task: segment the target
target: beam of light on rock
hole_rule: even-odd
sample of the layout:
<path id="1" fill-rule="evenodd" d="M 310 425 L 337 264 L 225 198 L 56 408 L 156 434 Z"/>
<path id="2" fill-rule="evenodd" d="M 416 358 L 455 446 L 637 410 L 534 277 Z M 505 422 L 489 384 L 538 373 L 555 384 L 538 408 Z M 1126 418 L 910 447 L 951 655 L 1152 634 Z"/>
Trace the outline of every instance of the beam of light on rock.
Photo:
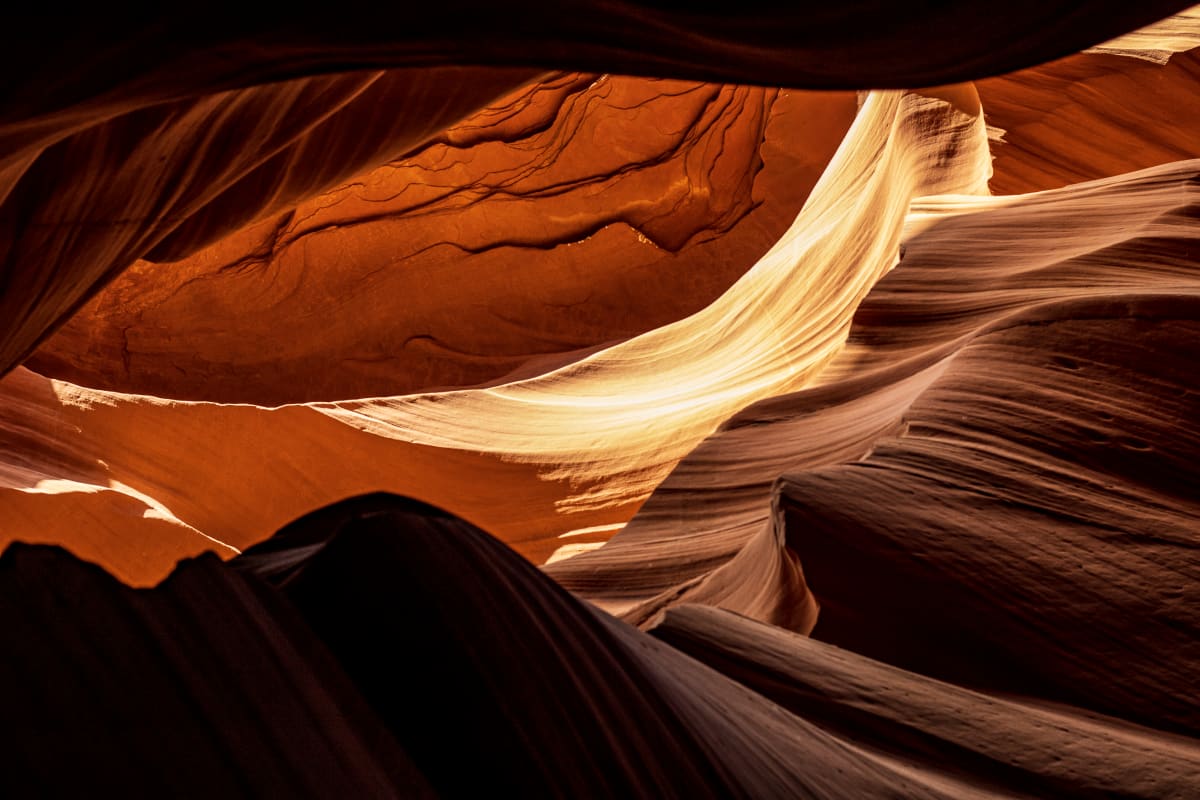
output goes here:
<path id="1" fill-rule="evenodd" d="M 751 270 L 714 303 L 695 315 L 615 346 L 545 375 L 492 388 L 317 405 L 324 413 L 377 435 L 442 447 L 496 453 L 510 459 L 545 465 L 545 477 L 602 483 L 565 500 L 559 508 L 608 506 L 648 493 L 680 458 L 735 411 L 759 399 L 803 386 L 837 353 L 844 341 L 855 309 L 877 279 L 895 264 L 905 216 L 914 197 L 952 193 L 983 194 L 991 172 L 986 129 L 970 88 L 950 90 L 952 99 L 967 98 L 964 111 L 942 99 L 915 93 L 879 92 L 869 94 L 851 130 L 791 228 Z"/>

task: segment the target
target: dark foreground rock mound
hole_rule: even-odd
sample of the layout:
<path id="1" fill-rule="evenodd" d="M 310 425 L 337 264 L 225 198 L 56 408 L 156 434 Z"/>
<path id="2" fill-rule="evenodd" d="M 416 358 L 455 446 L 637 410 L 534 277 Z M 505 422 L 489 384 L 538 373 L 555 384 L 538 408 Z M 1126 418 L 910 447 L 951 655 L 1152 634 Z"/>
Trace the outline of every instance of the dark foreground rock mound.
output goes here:
<path id="1" fill-rule="evenodd" d="M 654 638 L 579 601 L 503 544 L 456 517 L 413 500 L 379 494 L 347 500 L 308 515 L 226 565 L 210 555 L 186 562 L 155 589 L 134 590 L 58 548 L 12 545 L 0 560 L 0 629 L 9 645 L 0 659 L 1 715 L 10 740 L 0 765 L 12 795 L 254 796 L 787 797 L 984 797 L 1055 793 L 1062 796 L 1184 797 L 1200 777 L 1200 750 L 1187 740 L 1070 712 L 1051 712 L 943 684 L 722 612 L 670 613 Z"/>

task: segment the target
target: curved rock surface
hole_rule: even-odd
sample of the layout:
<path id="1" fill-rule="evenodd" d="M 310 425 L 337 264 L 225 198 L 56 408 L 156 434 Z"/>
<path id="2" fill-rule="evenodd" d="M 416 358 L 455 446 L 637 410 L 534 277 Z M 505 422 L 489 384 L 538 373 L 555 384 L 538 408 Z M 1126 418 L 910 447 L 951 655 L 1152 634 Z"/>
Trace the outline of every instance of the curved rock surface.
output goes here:
<path id="1" fill-rule="evenodd" d="M 266 405 L 404 394 L 494 381 L 521 369 L 536 372 L 579 357 L 576 351 L 625 339 L 704 308 L 771 247 L 793 220 L 856 113 L 855 96 L 568 73 L 524 87 L 440 134 L 417 152 L 382 166 L 168 266 L 140 261 L 114 281 L 26 363 L 43 374 L 91 387 L 171 398 Z M 281 341 L 278 330 L 296 332 Z"/>
<path id="2" fill-rule="evenodd" d="M 379 9 L 370 17 L 303 9 L 256 21 L 217 6 L 213 9 L 163 8 L 137 14 L 85 9 L 65 19 L 56 13 L 31 8 L 3 56 L 5 73 L 24 77 L 5 86 L 2 121 L 36 129 L 84 115 L 97 116 L 133 96 L 146 104 L 328 72 L 437 64 L 537 64 L 543 67 L 845 89 L 924 86 L 1005 72 L 1072 53 L 1149 24 L 1188 7 L 1186 0 L 1151 0 L 1134 6 L 1073 3 L 1060 0 L 1015 0 L 1003 16 L 982 0 L 971 0 L 948 7 L 898 7 L 860 1 L 813 11 L 779 0 L 749 0 L 735 9 L 696 9 L 650 0 L 581 3 L 569 16 L 548 0 L 524 0 L 501 9 L 481 0 L 468 0 L 452 5 Z"/>
<path id="3" fill-rule="evenodd" d="M 247 580 L 210 555 L 183 563 L 154 591 L 131 590 L 100 569 L 54 547 L 13 545 L 0 556 L 0 620 L 8 645 L 0 658 L 5 726 L 14 734 L 0 755 L 6 793 L 14 797 L 43 797 L 98 792 L 113 796 L 257 796 L 331 797 L 348 791 L 374 797 L 437 797 L 325 646 L 284 599 L 253 581 Z"/>
<path id="4" fill-rule="evenodd" d="M 38 439 L 38 455 L 14 455 L 7 487 L 16 500 L 8 512 L 41 541 L 71 542 L 74 517 L 95 511 L 96 491 L 131 486 L 136 508 L 152 497 L 158 512 L 149 514 L 162 538 L 160 512 L 234 549 L 255 541 L 305 510 L 349 494 L 382 489 L 410 494 L 446 507 L 492 530 L 540 561 L 550 554 L 560 533 L 623 522 L 676 461 L 740 405 L 808 381 L 841 345 L 856 304 L 893 262 L 907 206 L 914 195 L 947 190 L 983 190 L 989 170 L 986 137 L 971 88 L 938 92 L 967 108 L 962 112 L 945 99 L 915 94 L 879 93 L 870 97 L 818 186 L 783 238 L 719 299 L 698 313 L 544 375 L 488 389 L 277 408 L 170 402 L 150 397 L 101 392 L 52 380 L 33 392 L 44 405 L 23 401 L 9 405 L 6 436 Z M 132 580 L 156 582 L 170 564 L 133 545 L 146 570 L 139 578 L 125 555 L 112 550 L 103 562 Z M 63 450 L 88 453 L 89 477 L 41 469 Z M 23 398 L 34 375 L 13 372 L 4 383 Z M 227 501 L 214 506 L 192 486 L 222 486 Z M 841 244 L 865 226 L 873 233 L 851 250 Z M 924 161 L 935 152 L 943 164 L 927 171 Z M 129 499 L 105 493 L 103 500 L 128 506 Z M 37 502 L 46 492 L 59 495 L 53 505 Z M 747 306 L 758 303 L 766 313 L 748 314 Z M 63 430 L 76 430 L 78 438 L 63 440 Z M 188 531 L 186 554 L 197 541 Z"/>
<path id="5" fill-rule="evenodd" d="M 1200 289 L 1195 263 L 1197 163 L 1191 162 L 946 219 L 909 238 L 902 266 L 882 280 L 859 310 L 841 368 L 836 360 L 824 374 L 852 376 L 747 410 L 686 460 L 627 528 L 602 549 L 547 567 L 564 584 L 641 624 L 679 602 L 702 602 L 737 610 L 915 671 L 974 687 L 1067 703 L 1194 736 L 1200 716 L 1188 685 L 1197 661 L 1198 522 L 1195 420 L 1200 411 L 1191 372 Z M 995 213 L 1006 224 L 1037 255 L 1020 270 L 1011 243 L 977 249 L 978 266 L 961 255 Z M 1105 224 L 1114 234 L 1100 251 L 1076 247 L 1080 241 L 1105 242 Z M 1126 202 L 1098 202 L 1114 194 Z"/>
<path id="6" fill-rule="evenodd" d="M 603 549 L 548 568 L 568 586 L 638 622 L 651 618 L 662 604 L 702 598 L 806 632 L 815 618 L 815 605 L 799 613 L 793 596 L 808 596 L 793 553 L 784 549 L 776 480 L 781 476 L 860 460 L 889 435 L 909 436 L 914 404 L 953 378 L 959 358 L 1006 321 L 1029 314 L 1040 320 L 1042 358 L 1051 359 L 1057 345 L 1051 322 L 1069 323 L 1076 308 L 1109 308 L 1114 328 L 1123 325 L 1121 299 L 1135 294 L 1184 298 L 1200 296 L 1200 273 L 1192 256 L 1200 233 L 1195 216 L 1200 163 L 1182 162 L 1131 175 L 1019 198 L 954 198 L 915 204 L 901 265 L 881 280 L 858 309 L 847 346 L 821 374 L 818 387 L 745 409 L 685 459 L 624 530 Z M 1132 403 L 1158 425 L 1153 443 L 1143 439 L 1144 421 L 1124 419 L 1115 408 L 1097 409 L 1113 427 L 1110 435 L 1091 435 L 1067 426 L 1049 433 L 1046 446 L 1071 450 L 1135 439 L 1147 447 L 1179 452 L 1179 480 L 1196 473 L 1187 461 L 1188 441 L 1176 428 L 1181 418 L 1152 393 Z M 998 448 L 1025 438 L 1042 401 L 1026 397 L 1027 407 L 990 430 Z M 982 385 L 941 412 L 954 420 L 986 412 L 994 397 L 1017 396 Z M 1027 351 L 998 351 L 993 369 L 1005 374 L 1034 368 L 1036 346 Z M 1031 384 L 1068 404 L 1070 370 L 1059 375 L 1031 372 Z M 1150 341 L 1145 369 L 1177 370 L 1183 356 Z M 1173 491 L 1165 502 L 1180 533 L 1192 528 L 1187 495 Z M 1099 396 L 1148 391 L 1139 378 L 1114 372 Z M 1104 523 L 1117 528 L 1147 524 L 1116 515 Z M 1038 469 L 1028 477 L 1035 481 L 1067 480 Z M 1125 489 L 1130 498 L 1147 491 L 1136 481 Z M 1193 389 L 1176 374 L 1177 389 L 1185 398 Z M 961 474 L 949 468 L 943 483 L 952 484 Z M 650 560 L 658 566 L 651 570 L 634 567 Z"/>
<path id="7" fill-rule="evenodd" d="M 1049 189 L 1111 176 L 1184 159 L 1200 157 L 1200 144 L 1192 133 L 1200 122 L 1200 111 L 1189 99 L 1200 77 L 1200 49 L 1172 55 L 1164 65 L 1111 54 L 1084 53 L 1003 76 L 981 80 L 977 85 L 988 122 L 1000 130 L 990 188 L 996 194 L 1014 194 Z M 1169 124 L 1146 124 L 1146 120 L 1170 120 Z"/>
<path id="8" fill-rule="evenodd" d="M 0 166 L 0 229 L 6 233 L 0 258 L 0 314 L 8 321 L 0 347 L 0 370 L 7 372 L 101 287 L 139 258 L 176 259 L 262 216 L 281 212 L 312 194 L 338 184 L 367 167 L 399 155 L 532 75 L 528 71 L 441 68 L 432 70 L 357 73 L 300 79 L 152 105 L 132 101 L 121 109 L 92 114 L 45 133 L 27 133 L 25 123 L 3 129 L 13 146 Z M 324 157 L 330 150 L 341 153 L 336 160 Z"/>
<path id="9" fill-rule="evenodd" d="M 549 15 L 539 6 L 382 11 L 374 23 L 301 11 L 263 28 L 211 12 L 158 11 L 138 22 L 84 14 L 48 33 L 35 17 L 1 60 L 39 54 L 0 95 L 0 544 L 14 543 L 0 559 L 0 629 L 13 645 L 1 660 L 7 728 L 29 734 L 3 757 L 10 783 L 28 795 L 61 792 L 421 796 L 1189 797 L 1199 781 L 1200 710 L 1192 682 L 1200 666 L 1200 384 L 1200 161 L 1194 129 L 1200 13 L 1193 10 L 1071 55 L 1180 6 L 1036 3 L 982 16 L 981 7 L 802 10 L 758 2 L 726 13 L 620 1 Z M 772 86 L 864 88 L 830 96 Z"/>
<path id="10" fill-rule="evenodd" d="M 226 558 L 262 539 L 297 515 L 298 509 L 324 505 L 341 498 L 373 491 L 407 491 L 426 501 L 440 503 L 487 527 L 539 563 L 551 555 L 564 528 L 587 528 L 632 515 L 634 508 L 560 515 L 552 511 L 556 503 L 580 487 L 540 478 L 534 468 L 486 454 L 428 447 L 371 436 L 303 405 L 271 409 L 243 405 L 179 404 L 150 397 L 97 392 L 45 378 L 22 368 L 0 381 L 0 430 L 5 453 L 0 472 L 0 526 L 2 540 L 62 544 L 137 586 L 153 585 L 165 577 L 177 559 L 211 549 Z M 210 491 L 223 498 L 214 504 Z"/>
<path id="11" fill-rule="evenodd" d="M 127 15 L 83 10 L 65 19 L 33 10 L 3 53 L 5 74 L 23 76 L 3 88 L 0 119 L 0 226 L 8 239 L 0 268 L 0 287 L 25 286 L 20 292 L 4 292 L 0 313 L 11 321 L 0 344 L 0 372 L 12 369 L 102 286 L 138 258 L 179 259 L 199 245 L 287 207 L 362 170 L 404 152 L 487 101 L 533 77 L 531 70 L 442 67 L 450 63 L 525 65 L 830 88 L 926 86 L 1006 71 L 1076 51 L 1183 9 L 1179 0 L 1161 0 L 1094 13 L 1075 4 L 1022 0 L 1002 20 L 980 25 L 970 22 L 991 11 L 981 3 L 958 3 L 951 9 L 885 9 L 855 5 L 816 14 L 767 0 L 728 14 L 624 2 L 585 5 L 565 16 L 534 2 L 524 12 L 498 11 L 483 3 L 393 11 L 405 19 L 363 25 L 322 14 L 293 14 L 265 25 L 212 11 L 162 10 L 130 20 Z M 324 73 L 409 66 L 384 73 Z M 54 190 L 67 183 L 75 189 L 66 197 Z"/>
<path id="12" fill-rule="evenodd" d="M 1159 798 L 1186 798 L 1200 779 L 1200 751 L 1194 741 L 1096 716 L 1085 716 L 1064 708 L 1041 706 L 980 693 L 899 670 L 827 644 L 713 608 L 684 606 L 670 610 L 652 632 L 655 636 L 826 729 L 852 737 L 926 770 L 963 776 L 1006 796 L 1031 797 L 1104 796 Z"/>
<path id="13" fill-rule="evenodd" d="M 814 635 L 884 660 L 969 685 L 1023 692 L 1197 735 L 1200 715 L 1189 677 L 1200 653 L 1198 526 L 1196 433 L 1179 424 L 1200 414 L 1190 380 L 1200 298 L 1151 298 L 1067 303 L 1000 323 L 961 352 L 940 382 L 908 410 L 904 435 L 881 439 L 863 461 L 782 479 L 779 503 L 789 547 L 799 558 L 822 611 Z M 954 652 L 929 657 L 929 645 L 954 640 Z M 1004 402 L 967 404 L 970 397 L 1004 397 Z M 1066 431 L 1072 437 L 1069 453 L 1060 442 Z"/>
<path id="14" fill-rule="evenodd" d="M 643 332 L 701 309 L 732 283 L 784 232 L 848 125 L 853 107 L 851 97 L 566 74 L 530 85 L 438 136 L 432 145 L 214 244 L 167 268 L 145 261 L 135 264 L 82 310 L 26 363 L 41 373 L 92 387 L 172 398 L 266 404 L 401 394 L 497 380 L 571 361 L 583 349 Z M 991 191 L 1004 194 L 1052 188 L 1200 155 L 1190 101 L 1197 74 L 1195 53 L 1177 54 L 1164 65 L 1090 52 L 979 83 L 987 120 L 998 133 Z M 1175 123 L 1146 130 L 1137 121 L 1171 113 Z M 281 328 L 307 332 L 281 341 L 272 333 Z M 644 136 L 650 118 L 658 135 Z"/>

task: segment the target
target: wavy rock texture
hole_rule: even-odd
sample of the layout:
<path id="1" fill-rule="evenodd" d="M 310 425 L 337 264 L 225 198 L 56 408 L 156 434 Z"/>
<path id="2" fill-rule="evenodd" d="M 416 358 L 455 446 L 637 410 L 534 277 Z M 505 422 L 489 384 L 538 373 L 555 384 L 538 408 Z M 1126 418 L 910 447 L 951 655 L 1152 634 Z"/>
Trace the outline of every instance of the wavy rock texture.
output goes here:
<path id="1" fill-rule="evenodd" d="M 138 258 L 177 259 L 263 215 L 279 212 L 314 193 L 341 183 L 364 168 L 403 153 L 530 76 L 528 71 L 443 68 L 429 71 L 397 71 L 315 77 L 145 106 L 134 103 L 36 135 L 23 136 L 23 124 L 12 125 L 13 150 L 0 169 L 0 230 L 5 232 L 0 259 L 0 315 L 9 322 L 0 345 L 0 370 L 7 372 L 101 287 Z M 337 160 L 324 157 L 330 150 L 341 153 Z"/>
<path id="2" fill-rule="evenodd" d="M 133 265 L 26 363 L 40 373 L 97 388 L 188 399 L 269 404 L 395 394 L 496 380 L 521 368 L 535 372 L 578 355 L 574 351 L 642 332 L 695 311 L 710 302 L 776 241 L 798 209 L 849 122 L 850 98 L 738 88 L 612 78 L 564 76 L 528 87 L 444 133 L 422 151 L 358 177 L 354 182 L 229 237 L 166 269 L 148 261 Z M 1200 155 L 1190 94 L 1197 78 L 1196 54 L 1178 55 L 1164 66 L 1107 55 L 1083 54 L 978 84 L 989 123 L 1001 130 L 990 188 L 1001 195 L 1052 188 Z M 314 332 L 262 347 L 280 327 Z M 1147 130 L 1137 122 L 1169 111 L 1176 123 Z M 665 133 L 649 140 L 644 134 L 647 117 Z M 256 314 L 245 314 L 243 292 L 255 298 Z M 542 226 L 549 209 L 559 229 Z M 630 267 L 611 271 L 614 259 Z"/>
<path id="3" fill-rule="evenodd" d="M 873 282 L 893 264 L 905 210 L 913 197 L 925 194 L 984 191 L 989 169 L 986 138 L 972 87 L 947 90 L 946 95 L 968 107 L 965 114 L 947 101 L 915 94 L 879 93 L 871 95 L 800 214 L 776 245 L 725 294 L 696 314 L 541 376 L 480 391 L 337 403 L 319 407 L 322 412 L 375 435 L 443 447 L 495 453 L 541 465 L 550 477 L 604 484 L 590 493 L 578 492 L 562 501 L 565 507 L 603 508 L 641 499 L 684 454 L 710 433 L 719 421 L 749 402 L 804 384 L 836 352 L 846 334 L 853 311 Z"/>
<path id="4" fill-rule="evenodd" d="M 938 776 L 915 775 L 795 717 L 632 628 L 592 611 L 494 539 L 447 514 L 397 498 L 371 497 L 344 502 L 294 524 L 233 563 L 280 586 L 329 647 L 436 788 L 451 796 L 471 796 L 484 780 L 489 790 L 513 796 L 782 796 L 840 797 L 847 791 L 869 796 L 896 791 L 916 797 L 953 797 Z M 378 648 L 379 638 L 405 641 L 422 659 Z M 463 754 L 477 769 L 462 770 Z"/>
<path id="5" fill-rule="evenodd" d="M 784 708 L 838 734 L 847 735 L 929 772 L 966 776 L 1004 796 L 1060 797 L 1067 796 L 1188 797 L 1200 776 L 1200 749 L 1190 740 L 1096 716 L 1084 716 L 1066 709 L 1040 706 L 979 693 L 903 671 L 838 648 L 713 608 L 687 605 L 670 611 L 651 632 L 657 637 L 780 704 Z"/>
<path id="6" fill-rule="evenodd" d="M 613 281 L 611 294 L 639 296 L 632 311 L 655 306 L 661 319 L 681 313 L 659 299 L 684 285 L 689 306 L 713 292 L 692 276 L 700 258 L 754 258 L 801 202 L 834 141 L 852 98 L 685 84 L 565 77 L 530 88 L 445 134 L 429 151 L 364 177 L 365 200 L 356 184 L 289 215 L 309 226 L 294 248 L 271 241 L 301 261 L 268 260 L 259 267 L 209 263 L 246 244 L 239 236 L 202 251 L 170 284 L 155 276 L 169 268 L 143 262 L 97 300 L 101 311 L 84 316 L 55 341 L 75 344 L 74 331 L 94 339 L 71 356 L 47 355 L 32 362 L 41 369 L 70 359 L 87 378 L 88 363 L 130 371 L 139 329 L 132 324 L 145 315 L 172 321 L 176 330 L 159 341 L 186 348 L 184 364 L 150 359 L 149 383 L 171 396 L 188 387 L 223 400 L 230 391 L 261 401 L 316 391 L 311 366 L 346 356 L 336 331 L 313 326 L 329 316 L 328 303 L 373 302 L 378 320 L 394 319 L 408 285 L 422 292 L 446 335 L 496 348 L 495 314 L 480 314 L 473 329 L 452 305 L 459 286 L 502 299 L 531 286 L 504 277 L 523 248 L 503 247 L 497 263 L 407 262 L 389 271 L 392 249 L 380 247 L 380 236 L 441 234 L 446 223 L 485 236 L 510 235 L 516 221 L 549 239 L 603 225 L 602 232 L 582 243 L 551 250 L 527 278 L 550 296 L 594 291 L 579 272 L 562 275 L 563 264 L 651 253 L 650 263 Z M 170 403 L 151 397 L 94 391 L 18 371 L 5 378 L 4 434 L 12 455 L 4 476 L 6 530 L 21 530 L 23 539 L 65 543 L 136 584 L 160 581 L 177 558 L 214 546 L 226 554 L 262 538 L 305 509 L 378 488 L 401 492 L 448 507 L 497 533 L 540 563 L 555 549 L 557 533 L 626 520 L 649 485 L 602 509 L 557 515 L 554 505 L 609 478 L 540 477 L 534 468 L 463 448 L 435 450 L 337 424 L 302 405 L 279 408 Z M 434 382 L 461 380 L 468 369 L 477 379 L 520 364 L 528 357 L 422 358 L 374 364 L 369 352 L 346 368 L 327 370 L 326 391 L 389 387 L 432 373 Z M 445 188 L 479 162 L 509 164 L 500 185 L 462 207 L 464 196 L 484 192 L 479 185 L 415 199 L 417 211 L 347 224 L 376 208 L 371 199 L 420 176 L 439 175 Z M 226 357 L 216 375 L 191 346 L 199 337 L 185 323 L 212 325 L 219 296 L 231 316 L 249 319 L 215 331 L 210 350 Z M 567 347 L 614 335 L 613 325 L 645 327 L 648 315 L 605 314 L 602 303 L 596 323 L 563 314 L 589 337 Z M 257 279 L 279 302 L 279 314 L 246 315 L 239 289 Z M 309 279 L 308 260 L 329 251 L 354 255 L 347 270 L 327 272 L 333 286 Z M 289 337 L 303 357 L 292 362 L 260 344 L 278 328 L 314 330 L 314 337 Z M 362 325 L 365 312 L 342 316 L 348 336 L 369 336 L 370 347 L 388 349 L 378 326 Z M 609 217 L 623 214 L 682 250 L 673 256 Z M 559 231 L 539 226 L 547 208 L 577 202 L 581 217 L 564 214 Z M 666 127 L 661 140 L 640 141 L 635 122 L 645 113 Z M 595 161 L 620 130 L 641 153 L 618 152 L 608 163 Z M 598 111 L 608 138 L 598 139 L 583 111 L 627 107 L 626 119 Z M 740 179 L 715 201 L 708 183 L 723 170 Z M 440 289 L 428 273 L 440 263 L 463 272 Z M 812 151 L 794 156 L 774 142 L 777 138 L 812 143 Z M 659 205 L 646 207 L 637 192 L 672 187 Z M 224 502 L 213 506 L 197 486 L 220 487 Z M 514 325 L 517 346 L 545 339 Z M 534 298 L 525 317 L 539 315 L 547 300 Z M 413 319 L 405 315 L 400 332 L 415 340 Z M 639 278 L 657 268 L 657 291 Z M 816 125 L 805 111 L 834 111 Z M 146 294 L 169 301 L 145 311 Z M 614 209 L 594 204 L 596 197 L 613 197 Z M 492 280 L 473 278 L 475 269 L 491 270 Z M 414 374 L 395 372 L 397 365 L 416 364 Z M 560 275 L 558 287 L 546 287 L 549 275 Z M 370 279 L 382 270 L 391 285 Z M 732 226 L 719 240 L 711 229 Z M 532 199 L 514 197 L 522 186 Z M 480 245 L 482 258 L 497 250 Z"/>
<path id="7" fill-rule="evenodd" d="M 1004 76 L 979 81 L 977 86 L 989 123 L 1004 131 L 995 149 L 994 175 L 990 185 L 994 194 L 1014 194 L 1061 187 L 1070 184 L 1108 177 L 1178 160 L 1200 157 L 1200 144 L 1192 133 L 1200 122 L 1200 111 L 1187 99 L 1200 79 L 1200 51 L 1195 50 L 1175 55 L 1164 65 L 1108 54 L 1081 54 Z M 1170 124 L 1145 125 L 1145 120 L 1170 119 Z"/>
<path id="8" fill-rule="evenodd" d="M 540 479 L 534 469 L 484 454 L 431 448 L 370 436 L 303 405 L 270 410 L 252 406 L 174 403 L 149 397 L 97 392 L 50 380 L 22 368 L 4 378 L 5 402 L 0 413 L 6 454 L 0 478 L 0 522 L 6 540 L 64 544 L 134 585 L 152 585 L 166 576 L 178 558 L 211 549 L 226 557 L 263 538 L 296 516 L 297 507 L 319 506 L 349 496 L 377 490 L 408 491 L 420 499 L 453 507 L 467 518 L 487 526 L 535 561 L 545 560 L 558 545 L 556 537 L 565 527 L 594 527 L 631 515 L 634 509 L 561 516 L 548 512 L 574 486 Z M 219 503 L 210 502 L 210 491 L 222 497 Z"/>
<path id="9" fill-rule="evenodd" d="M 1200 394 L 1193 368 L 1200 356 L 1200 163 L 1194 131 L 1198 14 L 1191 10 L 1082 53 L 1068 54 L 1180 8 L 1174 3 L 1098 8 L 1042 2 L 992 10 L 841 7 L 817 13 L 751 3 L 732 15 L 614 2 L 556 16 L 533 4 L 500 12 L 470 6 L 382 12 L 371 27 L 299 11 L 268 28 L 179 10 L 128 22 L 83 15 L 47 34 L 36 20 L 0 59 L 27 59 L 26 84 L 0 88 L 0 288 L 0 540 L 62 544 L 141 590 L 132 590 L 59 550 L 16 544 L 0 559 L 0 625 L 8 639 L 6 729 L 30 731 L 4 768 L 25 794 L 128 787 L 144 793 L 368 795 L 960 797 L 1063 796 L 1189 797 L 1199 783 L 1200 553 Z M 782 84 L 890 89 L 826 95 L 764 87 Z M 654 78 L 610 76 L 630 64 Z"/>
<path id="10" fill-rule="evenodd" d="M 665 472 L 726 415 L 753 400 L 806 381 L 842 343 L 855 305 L 893 261 L 906 207 L 912 195 L 954 189 L 981 191 L 988 175 L 986 139 L 970 88 L 956 91 L 973 114 L 931 97 L 887 93 L 871 96 L 811 198 L 779 243 L 716 302 L 696 314 L 539 377 L 484 390 L 274 409 L 201 403 L 175 404 L 146 397 L 112 394 L 54 382 L 30 391 L 33 375 L 14 373 L 5 382 L 22 400 L 9 406 L 8 435 L 37 439 L 40 456 L 15 458 L 6 487 L 14 499 L 7 512 L 41 541 L 74 542 L 74 519 L 101 514 L 98 503 L 145 509 L 139 527 L 154 528 L 130 543 L 141 566 L 131 565 L 127 546 L 109 552 L 102 563 L 132 580 L 155 582 L 169 569 L 172 539 L 189 555 L 199 544 L 195 530 L 234 549 L 261 538 L 304 510 L 344 496 L 379 489 L 401 492 L 450 508 L 544 560 L 563 531 L 610 526 L 625 521 Z M 66 448 L 90 454 L 87 477 L 47 470 L 36 462 Z M 865 225 L 878 234 L 851 251 L 840 240 Z M 227 501 L 215 507 L 190 486 L 222 486 Z M 927 173 L 923 159 L 937 150 L 945 165 Z M 165 537 L 161 515 L 189 529 Z M 63 426 L 76 430 L 82 441 L 61 442 Z M 148 536 L 163 544 L 148 552 L 135 542 Z M 486 472 L 493 490 L 468 489 Z M 767 313 L 747 314 L 750 303 L 764 303 Z M 46 493 L 59 495 L 52 505 L 41 501 Z"/>
<path id="11" fill-rule="evenodd" d="M 27 363 L 40 373 L 91 387 L 165 397 L 265 405 L 391 395 L 494 381 L 519 369 L 545 371 L 550 363 L 576 360 L 578 350 L 630 337 L 696 312 L 711 302 L 773 245 L 791 222 L 844 135 L 857 108 L 853 96 L 602 76 L 570 74 L 529 85 L 440 134 L 432 144 L 168 266 L 139 261 L 83 309 Z M 297 332 L 280 341 L 277 330 Z"/>
<path id="12" fill-rule="evenodd" d="M 1196 734 L 1200 711 L 1187 679 L 1200 654 L 1196 605 L 1200 568 L 1194 545 L 1200 508 L 1196 503 L 1195 433 L 1180 425 L 1200 412 L 1190 385 L 1190 360 L 1195 358 L 1196 298 L 1148 298 L 1062 303 L 1003 321 L 965 347 L 941 380 L 908 410 L 904 436 L 883 438 L 862 462 L 782 479 L 779 506 L 790 549 L 799 557 L 822 607 L 817 636 L 872 656 L 972 685 L 1018 691 Z M 864 551 L 851 580 L 821 574 Z M 925 642 L 959 642 L 953 653 L 933 659 L 919 652 Z M 841 502 L 826 491 L 832 477 L 844 494 Z M 1065 430 L 1073 436 L 1070 453 L 1058 442 Z M 969 398 L 999 397 L 1005 402 L 970 403 Z"/>
<path id="13" fill-rule="evenodd" d="M 1056 471 L 1046 468 L 1056 452 L 1080 453 L 1117 448 L 1094 485 L 1122 497 L 1092 517 L 1098 536 L 1104 529 L 1175 530 L 1173 553 L 1185 575 L 1196 567 L 1186 532 L 1194 529 L 1195 505 L 1174 481 L 1196 480 L 1186 455 L 1193 444 L 1176 426 L 1192 412 L 1173 406 L 1193 391 L 1179 372 L 1186 356 L 1147 333 L 1146 352 L 1118 354 L 1098 323 L 1095 348 L 1129 360 L 1124 373 L 1115 366 L 1090 387 L 1076 386 L 1079 358 L 1059 353 L 1058 322 L 1067 325 L 1076 313 L 1107 315 L 1114 331 L 1142 312 L 1122 303 L 1130 295 L 1164 295 L 1189 308 L 1184 298 L 1200 295 L 1200 274 L 1194 264 L 1198 162 L 1184 162 L 1129 176 L 1020 198 L 956 198 L 915 205 L 902 265 L 879 282 L 858 310 L 848 345 L 821 375 L 821 387 L 764 402 L 741 413 L 685 459 L 626 528 L 601 550 L 548 568 L 566 585 L 635 621 L 646 621 L 665 605 L 685 600 L 708 601 L 799 630 L 809 631 L 817 613 L 799 566 L 812 578 L 810 561 L 788 548 L 778 478 L 858 460 L 892 440 L 904 446 L 919 435 L 918 412 L 947 391 L 956 399 L 923 425 L 941 427 L 989 413 L 995 397 L 1009 398 L 1010 416 L 980 420 L 994 442 L 998 458 L 1024 458 L 1029 481 L 1071 493 L 1078 478 L 1065 464 Z M 1031 348 L 993 350 L 991 367 L 967 367 L 989 340 L 1034 319 Z M 1132 443 L 1152 453 L 1176 454 L 1149 485 L 1120 466 Z M 1040 408 L 1060 408 L 1032 452 L 1025 452 Z M 1115 392 L 1131 396 L 1129 407 L 1100 408 L 1092 396 L 1109 397 Z M 947 466 L 942 485 L 947 488 L 969 473 Z M 902 531 L 908 524 L 894 508 L 880 514 Z M 1003 387 L 986 383 L 993 374 L 1013 376 Z M 1075 494 L 1082 509 L 1101 498 Z M 655 563 L 625 580 L 633 564 Z M 1143 373 L 1163 373 L 1148 385 Z M 1071 426 L 1072 412 L 1087 421 Z"/>

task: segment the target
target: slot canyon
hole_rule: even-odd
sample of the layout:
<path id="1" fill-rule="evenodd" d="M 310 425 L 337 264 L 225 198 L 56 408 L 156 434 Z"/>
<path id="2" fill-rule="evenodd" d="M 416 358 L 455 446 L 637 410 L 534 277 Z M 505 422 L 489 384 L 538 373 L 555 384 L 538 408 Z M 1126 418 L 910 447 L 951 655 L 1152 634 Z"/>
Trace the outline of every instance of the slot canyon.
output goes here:
<path id="1" fill-rule="evenodd" d="M 7 30 L 0 124 L 0 661 L 0 796 L 14 797 L 1200 798 L 1200 8 L 1181 1 L 844 4 L 820 8 L 768 0 L 726 6 L 647 0 L 462 2 L 427 7 L 296 7 L 268 20 L 228 7 L 34 11 Z"/>

